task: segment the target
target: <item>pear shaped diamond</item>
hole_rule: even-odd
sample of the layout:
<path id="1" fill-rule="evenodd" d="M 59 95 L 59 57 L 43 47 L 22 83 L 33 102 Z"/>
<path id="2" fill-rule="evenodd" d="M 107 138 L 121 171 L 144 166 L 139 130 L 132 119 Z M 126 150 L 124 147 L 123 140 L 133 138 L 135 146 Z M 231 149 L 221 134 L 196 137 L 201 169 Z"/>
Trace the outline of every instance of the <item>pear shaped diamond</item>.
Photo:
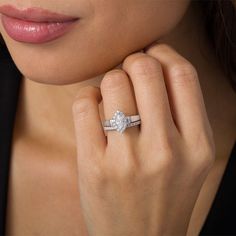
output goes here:
<path id="1" fill-rule="evenodd" d="M 114 115 L 113 117 L 110 121 L 111 126 L 115 128 L 116 128 L 117 131 L 121 133 L 124 132 L 128 125 L 131 121 L 129 117 L 126 117 L 124 113 L 118 110 L 117 110 Z"/>

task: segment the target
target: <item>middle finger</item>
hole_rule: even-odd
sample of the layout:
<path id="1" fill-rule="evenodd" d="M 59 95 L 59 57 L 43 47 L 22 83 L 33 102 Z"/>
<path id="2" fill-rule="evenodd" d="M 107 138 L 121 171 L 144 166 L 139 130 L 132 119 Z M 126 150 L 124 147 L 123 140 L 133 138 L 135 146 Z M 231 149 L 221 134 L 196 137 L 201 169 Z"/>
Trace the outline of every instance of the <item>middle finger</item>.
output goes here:
<path id="1" fill-rule="evenodd" d="M 164 134 L 165 136 L 167 131 L 175 129 L 175 127 L 171 111 L 170 106 L 168 95 L 166 87 L 163 73 L 161 65 L 158 60 L 144 53 L 136 53 L 131 55 L 126 58 L 123 64 L 123 69 L 127 72 L 131 79 L 133 84 L 136 97 L 137 104 L 142 122 L 141 130 L 141 134 L 147 137 L 152 133 L 158 134 L 162 138 Z M 157 129 L 155 130 L 155 126 Z"/>

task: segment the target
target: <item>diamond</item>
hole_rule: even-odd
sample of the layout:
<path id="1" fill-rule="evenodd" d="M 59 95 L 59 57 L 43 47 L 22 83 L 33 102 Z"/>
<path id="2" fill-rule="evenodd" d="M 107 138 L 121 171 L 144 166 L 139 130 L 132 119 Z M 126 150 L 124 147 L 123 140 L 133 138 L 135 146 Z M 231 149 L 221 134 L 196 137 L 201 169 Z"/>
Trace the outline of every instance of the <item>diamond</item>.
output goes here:
<path id="1" fill-rule="evenodd" d="M 113 117 L 110 121 L 111 126 L 115 128 L 116 128 L 117 131 L 121 133 L 124 132 L 130 122 L 131 122 L 128 116 L 127 118 L 124 113 L 118 110 L 117 110 L 113 116 Z"/>

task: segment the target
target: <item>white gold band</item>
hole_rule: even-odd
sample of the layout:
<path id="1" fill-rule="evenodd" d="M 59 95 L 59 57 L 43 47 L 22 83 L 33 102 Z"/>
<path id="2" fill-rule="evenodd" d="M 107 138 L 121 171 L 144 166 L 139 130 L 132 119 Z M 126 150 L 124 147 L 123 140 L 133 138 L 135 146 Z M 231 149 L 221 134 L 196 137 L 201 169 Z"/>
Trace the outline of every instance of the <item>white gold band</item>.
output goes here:
<path id="1" fill-rule="evenodd" d="M 131 127 L 141 124 L 141 120 L 137 120 L 137 121 L 130 123 L 126 126 L 128 127 L 126 128 Z M 104 130 L 107 131 L 117 130 L 117 128 L 112 126 L 104 126 Z"/>
<path id="2" fill-rule="evenodd" d="M 122 112 L 118 110 L 117 110 L 113 116 L 113 118 L 112 119 L 103 121 L 102 124 L 105 131 L 110 131 L 115 130 L 121 133 L 124 132 L 125 129 L 131 127 L 141 124 L 141 122 L 140 115 L 124 116 L 126 115 Z"/>

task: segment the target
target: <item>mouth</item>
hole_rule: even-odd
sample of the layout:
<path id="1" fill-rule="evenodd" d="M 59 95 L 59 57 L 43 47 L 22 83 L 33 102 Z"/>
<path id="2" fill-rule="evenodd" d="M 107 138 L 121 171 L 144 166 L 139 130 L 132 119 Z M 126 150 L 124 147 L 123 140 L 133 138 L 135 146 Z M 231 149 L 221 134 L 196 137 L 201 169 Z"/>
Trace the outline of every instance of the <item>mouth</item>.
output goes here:
<path id="1" fill-rule="evenodd" d="M 74 23 L 78 22 L 80 18 L 57 13 L 53 12 L 40 8 L 35 7 L 31 8 L 22 9 L 18 9 L 11 5 L 4 5 L 0 7 L 1 18 L 2 24 L 7 34 L 13 39 L 20 42 L 33 43 L 43 43 L 54 40 L 62 36 L 69 31 Z"/>

